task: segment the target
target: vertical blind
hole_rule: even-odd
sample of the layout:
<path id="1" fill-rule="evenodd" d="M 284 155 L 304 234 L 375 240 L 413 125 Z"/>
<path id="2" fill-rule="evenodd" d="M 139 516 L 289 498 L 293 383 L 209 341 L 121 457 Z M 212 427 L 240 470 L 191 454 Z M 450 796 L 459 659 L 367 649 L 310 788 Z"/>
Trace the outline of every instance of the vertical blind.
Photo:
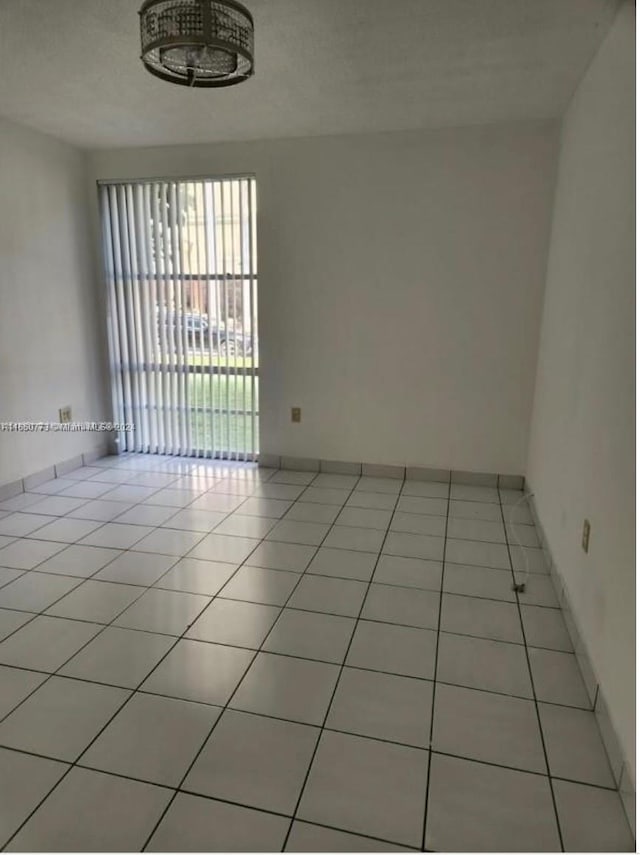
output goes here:
<path id="1" fill-rule="evenodd" d="M 251 177 L 232 178 L 176 181 L 149 181 L 99 185 L 108 306 L 108 328 L 114 421 L 133 427 L 118 433 L 120 448 L 127 451 L 255 461 L 259 449 L 256 203 L 255 180 Z"/>

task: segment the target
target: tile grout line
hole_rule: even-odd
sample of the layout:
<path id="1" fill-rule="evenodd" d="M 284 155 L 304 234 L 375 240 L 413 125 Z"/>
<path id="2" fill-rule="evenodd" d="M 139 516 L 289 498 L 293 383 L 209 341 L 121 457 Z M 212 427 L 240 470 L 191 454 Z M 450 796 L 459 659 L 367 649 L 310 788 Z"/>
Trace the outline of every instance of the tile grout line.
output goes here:
<path id="1" fill-rule="evenodd" d="M 288 830 L 283 842 L 281 852 L 285 852 L 301 804 L 306 786 L 315 760 L 326 725 L 350 651 L 355 635 L 360 624 L 362 614 L 386 541 L 389 535 L 391 523 L 407 479 L 403 478 L 397 495 L 395 504 L 390 516 L 389 523 L 385 531 L 359 610 L 354 622 L 353 628 L 340 665 L 334 686 L 330 696 L 313 751 L 301 787 L 291 818 Z M 362 475 L 356 482 L 350 495 L 354 493 Z M 346 499 L 343 510 L 349 500 L 350 496 Z"/>
<path id="2" fill-rule="evenodd" d="M 130 693 L 98 732 L 69 766 L 65 773 L 61 777 L 38 803 L 3 845 L 3 849 L 7 849 L 6 848 L 36 812 L 68 775 L 74 767 L 75 768 L 82 757 L 96 741 L 136 693 L 149 676 L 177 645 L 191 626 L 202 614 L 210 604 L 211 600 L 201 611 L 196 617 L 192 623 L 188 625 L 180 636 L 176 638 L 175 642 L 162 658 L 156 665 L 148 675 L 147 673 L 134 690 L 128 690 Z M 80 649 L 76 651 L 50 675 L 32 692 L 27 697 L 32 695 L 46 683 L 50 681 L 53 676 L 56 676 L 58 671 L 62 668 L 84 648 L 107 628 L 107 625 L 84 645 Z M 12 714 L 15 710 L 25 702 L 28 698 L 24 698 L 17 706 L 12 709 L 8 715 Z M 141 597 L 148 591 L 151 585 L 139 596 Z M 247 672 L 245 671 L 240 680 L 241 682 Z M 218 721 L 222 714 L 222 712 L 216 721 Z M 173 801 L 173 797 L 169 803 L 170 805 Z M 236 571 L 240 569 L 239 566 Z"/>
<path id="3" fill-rule="evenodd" d="M 140 688 L 144 682 L 150 675 L 160 664 L 169 654 L 181 640 L 184 640 L 185 634 L 193 624 L 197 620 L 199 619 L 213 601 L 217 599 L 233 599 L 231 598 L 225 598 L 224 596 L 220 596 L 220 593 L 224 588 L 231 580 L 240 569 L 245 566 L 252 566 L 246 564 L 249 557 L 249 555 L 236 569 L 230 578 L 224 584 L 220 590 L 214 595 L 203 595 L 210 597 L 210 601 L 203 609 L 195 619 L 188 625 L 186 629 L 181 636 L 177 637 L 175 643 L 166 653 L 154 667 L 149 674 L 146 675 L 142 681 L 138 685 L 134 690 L 128 690 L 132 693 L 123 704 L 116 712 L 112 718 L 108 721 L 105 727 L 107 727 L 119 713 L 125 705 L 135 693 L 139 692 L 142 694 L 152 694 L 157 695 L 160 693 L 147 693 L 143 692 Z M 354 627 L 349 645 L 339 672 L 339 676 L 334 687 L 334 691 L 331 698 L 325 719 L 326 720 L 330 711 L 332 702 L 339 684 L 339 678 L 343 670 L 346 666 L 346 658 L 348 654 L 349 648 L 354 635 L 360 623 L 360 620 L 368 620 L 361 617 L 362 610 L 363 610 L 366 599 L 366 594 L 364 599 L 363 597 L 363 603 L 361 607 L 360 612 L 355 622 Z M 144 587 L 144 591 L 140 594 L 138 598 L 124 608 L 123 611 L 125 611 L 135 603 L 141 597 L 147 592 L 156 588 L 158 582 L 175 567 L 175 565 L 185 558 L 188 557 L 189 553 L 184 554 L 186 555 L 176 556 L 171 556 L 176 558 L 176 560 L 172 566 L 166 570 L 158 580 L 150 585 L 145 586 L 141 585 L 140 587 Z M 102 569 L 112 562 L 125 553 L 130 552 L 138 552 L 130 548 L 127 549 L 120 551 L 120 555 L 115 557 L 102 568 L 97 569 L 92 576 L 81 578 L 75 588 L 65 594 L 60 598 L 53 603 L 46 607 L 48 609 L 54 605 L 69 594 L 79 589 L 85 581 L 91 580 L 96 574 L 100 573 Z M 104 626 L 102 630 L 99 632 L 91 639 L 81 648 L 72 655 L 69 659 L 58 668 L 57 671 L 49 675 L 49 677 L 56 675 L 58 671 L 62 668 L 82 650 L 96 638 L 100 635 L 102 631 L 110 626 L 123 613 L 121 612 L 114 617 L 110 623 Z M 155 526 L 151 526 L 152 531 L 160 530 L 181 531 L 188 531 L 190 530 L 176 529 L 171 529 L 165 524 L 176 516 L 183 511 L 187 510 L 189 506 L 188 506 L 175 509 L 175 512 L 172 517 L 165 521 L 165 523 Z M 299 578 L 297 582 L 283 606 L 281 608 L 278 617 L 272 626 L 272 630 L 274 626 L 275 628 L 275 624 L 284 611 L 284 609 L 289 607 L 288 604 L 296 589 L 300 583 L 303 576 L 305 576 L 308 570 L 309 564 L 307 567 L 302 573 L 298 574 Z M 440 629 L 440 616 L 442 608 L 442 602 L 444 590 L 444 570 L 446 563 L 444 559 L 444 548 L 443 551 L 443 558 L 442 563 L 443 567 L 443 571 L 441 579 L 440 592 L 440 604 L 438 624 L 439 624 L 438 629 L 437 641 L 436 650 L 439 643 Z M 239 506 L 232 511 L 227 512 L 225 516 L 216 526 L 221 524 L 230 516 L 239 511 L 242 506 L 246 500 L 252 497 L 251 495 L 245 495 L 243 500 Z M 369 591 L 373 582 L 373 578 L 375 574 L 375 568 L 380 560 L 384 546 L 384 539 L 383 543 L 378 551 L 377 559 L 371 577 L 367 586 L 367 592 Z M 93 743 L 101 734 L 104 729 L 104 727 L 89 744 L 78 758 L 73 764 L 74 765 L 78 764 L 82 768 L 91 768 L 89 767 L 83 767 L 79 762 L 80 759 Z M 435 704 L 435 697 L 436 685 L 435 672 L 434 670 L 433 689 L 432 706 L 432 710 L 431 731 L 433 731 L 433 711 Z M 334 728 L 327 727 L 323 724 L 320 730 L 320 734 L 318 738 L 318 742 L 316 745 L 316 750 L 319 743 L 320 738 L 324 729 L 331 731 L 349 733 L 348 731 L 338 731 Z M 451 484 L 449 484 L 449 497 L 447 506 L 448 512 L 446 516 L 446 526 L 448 526 L 448 522 L 450 518 L 450 516 Z M 289 543 L 286 541 L 274 541 L 276 540 L 267 541 L 268 533 L 259 539 L 259 543 L 256 545 L 255 550 L 260 545 L 266 542 L 280 542 Z M 196 548 L 197 544 L 201 542 L 203 538 L 207 536 L 208 534 L 215 533 L 215 526 L 214 528 L 204 533 L 200 539 L 197 543 L 193 545 L 192 549 Z M 291 502 L 290 507 L 291 507 L 301 500 L 300 496 L 304 493 L 306 487 L 311 485 L 307 485 L 303 487 L 297 499 L 295 499 Z M 45 559 L 41 564 L 37 565 L 29 570 L 23 572 L 23 576 L 25 572 L 47 572 L 36 569 L 43 563 L 47 563 L 45 562 L 49 559 Z M 248 667 L 251 667 L 258 653 L 262 652 L 262 649 L 268 635 L 263 641 L 261 646 L 256 652 L 256 654 L 251 661 Z M 117 521 L 118 517 L 117 517 L 112 520 L 100 521 L 103 524 L 99 526 L 94 530 L 97 531 L 105 525 L 111 522 Z M 235 691 L 234 691 L 231 696 L 227 704 L 222 710 L 219 717 L 214 725 L 214 728 L 227 707 L 228 706 Z M 67 548 L 68 548 L 69 544 L 64 543 L 62 549 L 58 552 L 54 553 L 53 557 L 58 555 Z M 504 521 L 504 511 L 501 502 L 499 505 L 502 518 L 503 525 L 506 528 Z M 273 478 L 276 473 L 271 473 L 264 481 L 258 483 L 266 483 Z M 145 503 L 144 500 L 135 504 L 129 510 L 137 507 L 144 506 Z M 210 736 L 211 732 L 208 736 L 193 762 L 195 761 L 204 747 Z M 106 774 L 113 774 L 117 777 L 126 777 L 128 776 L 119 775 L 116 773 L 109 773 L 104 770 L 96 770 L 102 772 Z M 329 524 L 327 534 L 325 535 L 325 539 L 335 524 L 335 518 L 334 522 Z M 242 682 L 247 672 L 246 670 L 236 686 L 236 690 Z M 78 679 L 82 682 L 92 683 L 92 681 L 86 680 L 81 680 L 81 678 L 75 678 L 71 677 L 68 679 Z M 505 570 L 506 572 L 510 572 L 513 578 L 513 564 L 510 560 L 511 566 L 511 570 Z M 315 550 L 314 557 L 322 546 L 322 541 Z M 52 791 L 52 789 L 39 804 L 35 810 L 39 807 Z M 183 474 L 178 477 L 178 475 L 175 480 L 179 480 L 179 478 L 184 478 L 189 477 L 183 473 Z M 198 498 L 200 498 L 204 495 L 207 495 L 210 491 L 208 490 L 203 493 L 199 494 Z M 22 752 L 18 749 L 8 748 L 8 750 L 17 751 L 20 753 L 31 753 L 29 752 Z M 551 776 L 549 771 L 543 775 L 548 777 L 551 783 Z M 400 492 L 396 500 L 396 507 L 397 509 L 397 504 L 402 494 Z M 357 492 L 355 486 L 351 491 L 350 496 Z M 347 506 L 348 498 L 341 507 L 343 509 Z M 43 614 L 45 614 L 41 612 L 34 615 L 32 619 Z M 290 832 L 295 817 L 294 813 L 289 831 Z M 12 582 L 18 580 L 12 580 L 1 587 L 12 584 Z M 394 743 L 393 740 L 388 740 L 392 744 L 396 744 L 403 745 L 403 743 Z M 159 553 L 139 553 L 141 554 L 154 555 Z M 60 519 L 64 518 L 64 514 L 63 516 L 55 517 L 52 519 Z M 164 589 L 158 586 L 157 590 L 173 590 L 171 589 Z M 287 654 L 282 654 L 274 653 L 273 655 L 287 656 Z M 144 630 L 137 630 L 134 628 L 129 628 L 133 631 L 139 631 L 144 632 Z M 375 621 L 374 622 L 387 623 L 391 623 L 393 622 L 381 621 Z M 425 804 L 425 828 L 426 826 L 426 802 Z M 444 545 L 446 546 L 446 528 L 445 533 Z M 297 609 L 300 611 L 312 611 L 314 610 Z M 250 711 L 245 711 L 250 714 L 261 715 L 258 713 L 250 713 Z M 390 525 L 387 529 L 386 534 L 388 535 L 390 529 Z M 198 794 L 206 798 L 211 798 L 203 794 Z M 85 503 L 95 500 L 91 499 L 87 499 Z M 513 546 L 513 544 L 509 544 L 507 540 L 507 547 Z M 389 585 L 389 587 L 405 587 L 403 586 L 397 586 Z M 222 493 L 225 495 L 242 495 L 240 494 L 226 494 Z M 25 536 L 21 539 L 29 539 L 29 536 Z M 94 623 L 91 621 L 80 621 L 87 623 Z M 290 658 L 306 658 L 304 657 L 299 657 L 293 656 Z M 319 612 L 326 614 L 331 615 L 331 613 L 327 612 Z M 312 762 L 307 773 L 307 777 L 311 768 Z M 22 626 L 15 630 L 14 632 L 20 631 L 18 630 L 22 628 Z M 364 670 L 370 670 L 374 671 L 377 669 L 361 669 Z M 393 510 L 391 513 L 391 521 L 393 518 Z M 302 792 L 301 790 L 299 802 L 302 797 Z M 5 666 L 10 668 L 13 667 L 19 667 L 17 666 Z M 162 697 L 173 697 L 169 696 L 159 695 Z M 490 763 L 486 765 L 501 765 L 499 764 L 490 764 Z M 190 593 L 182 591 L 177 593 Z M 54 617 L 56 616 L 50 615 L 46 615 L 49 617 Z M 404 626 L 404 624 L 396 624 L 399 626 Z M 198 642 L 202 640 L 191 639 Z M 363 736 L 360 734 L 352 734 L 358 736 Z M 378 739 L 378 741 L 388 741 L 386 740 Z M 430 763 L 429 768 L 428 775 L 430 775 Z M 94 580 L 97 581 L 109 581 L 107 580 Z M 525 639 L 525 646 L 527 646 L 526 637 Z M 377 737 L 369 737 L 375 740 Z M 14 513 L 21 513 L 21 511 L 17 511 Z M 216 643 L 214 642 L 205 642 L 203 643 Z M 435 751 L 436 754 L 443 753 Z M 411 589 L 411 586 L 405 586 L 410 589 Z M 13 837 L 17 831 L 16 831 L 10 840 L 14 838 Z M 276 521 L 274 524 L 275 525 L 279 524 Z M 143 535 L 142 539 L 148 535 Z M 141 541 L 136 541 L 134 545 Z M 76 543 L 70 545 L 80 545 Z M 437 651 L 436 653 L 436 663 L 437 661 Z M 42 685 L 48 680 L 44 680 Z M 322 825 L 319 823 L 314 823 L 317 825 Z M 279 572 L 288 572 L 286 571 L 276 571 Z M 218 705 L 211 704 L 211 706 L 216 706 Z M 225 800 L 216 799 L 219 801 L 223 801 Z M 44 523 L 45 526 L 50 523 Z M 164 785 L 159 785 L 155 784 L 158 786 L 166 786 Z M 260 810 L 260 808 L 255 808 L 256 810 Z M 56 574 L 59 575 L 67 575 L 65 574 Z M 68 577 L 71 578 L 79 578 L 77 577 Z M 380 673 L 388 673 L 386 672 L 377 672 Z M 473 761 L 476 762 L 484 762 L 482 761 Z M 161 490 L 166 488 L 158 488 Z M 382 585 L 386 583 L 378 583 Z M 69 618 L 69 620 L 73 620 L 73 618 Z M 10 633 L 8 637 L 14 633 Z M 9 714 L 14 711 L 12 709 Z M 268 497 L 260 497 L 263 498 L 270 498 Z M 37 537 L 32 539 L 37 540 Z M 354 551 L 359 552 L 359 549 Z M 339 616 L 344 618 L 344 615 Z M 29 669 L 21 669 L 24 670 L 31 670 Z M 411 747 L 418 747 L 416 746 L 408 746 Z M 381 839 L 379 838 L 371 838 L 374 839 Z M 173 638 L 175 636 L 168 636 Z M 536 709 L 537 707 L 537 700 L 536 702 Z M 265 716 L 270 718 L 272 716 Z M 64 763 L 66 761 L 59 761 Z M 29 816 L 25 822 L 30 818 Z M 326 474 L 324 473 L 317 473 L 320 474 Z M 376 510 L 374 509 L 367 509 L 370 510 Z M 103 685 L 109 685 L 107 684 L 100 684 Z M 517 770 L 520 771 L 526 771 L 524 770 Z M 58 785 L 56 784 L 53 789 Z M 598 786 L 596 785 L 589 785 L 592 786 Z M 607 788 L 600 788 L 603 789 L 609 789 Z M 33 812 L 29 815 L 32 816 Z M 301 486 L 300 484 L 295 486 Z M 197 501 L 197 497 L 194 501 Z M 69 519 L 75 519 L 74 517 Z M 233 536 L 232 534 L 227 536 Z M 268 567 L 263 569 L 269 569 Z M 465 596 L 464 594 L 459 596 Z M 483 599 L 482 597 L 477 599 Z M 31 621 L 27 621 L 28 624 Z M 125 626 L 123 629 L 127 629 Z M 240 649 L 246 649 L 245 647 Z M 116 688 L 122 688 L 121 686 Z M 16 705 L 20 707 L 20 704 Z M 450 756 L 456 756 L 455 754 Z M 470 759 L 469 757 L 464 759 Z M 510 768 L 509 766 L 504 768 Z M 66 772 L 64 777 L 62 778 L 66 777 Z M 537 774 L 543 774 L 542 772 Z M 132 780 L 138 780 L 137 778 Z M 148 783 L 154 783 L 153 781 Z M 176 788 L 176 794 L 178 791 Z M 405 484 L 404 480 L 402 483 Z M 417 589 L 420 590 L 425 590 L 423 589 Z M 522 618 L 520 615 L 521 619 L 522 624 Z M 41 672 L 35 672 L 38 673 L 43 673 Z M 324 826 L 327 827 L 332 827 L 330 826 Z M 356 481 L 357 486 L 358 481 Z M 123 512 L 123 514 L 128 512 Z M 530 677 L 532 676 L 530 672 Z M 273 718 L 278 718 L 274 716 Z M 282 520 L 282 517 L 279 519 Z M 37 531 L 38 529 L 33 530 Z M 287 839 L 289 835 L 288 833 Z M 25 626 L 26 624 L 22 625 Z M 17 707 L 13 708 L 16 709 Z M 305 782 L 306 784 L 306 777 Z M 304 791 L 304 784 L 303 789 Z M 519 601 L 518 604 L 519 607 Z M 528 652 L 527 655 L 528 658 Z M 431 742 L 430 745 L 431 748 Z M 312 760 L 313 763 L 313 757 Z"/>
<path id="4" fill-rule="evenodd" d="M 427 776 L 426 780 L 422 829 L 421 850 L 426 852 L 426 843 L 429 801 L 433 754 L 433 741 L 437 684 L 437 670 L 441 628 L 444 581 L 446 566 L 447 538 L 450 512 L 452 483 L 450 474 L 447 502 L 447 511 L 443 547 L 441 579 L 435 652 L 434 659 L 433 686 L 431 709 L 431 715 L 429 731 Z"/>
<path id="5" fill-rule="evenodd" d="M 524 640 L 524 650 L 531 687 L 533 699 L 547 774 L 548 784 L 561 851 L 565 851 L 561 825 L 552 779 L 548 755 L 535 684 L 529 654 L 529 648 L 521 608 L 520 595 L 516 593 L 516 602 L 522 635 Z M 511 545 L 507 542 L 507 550 L 512 574 L 513 586 L 517 585 L 512 554 Z M 500 506 L 505 535 L 507 530 L 502 500 Z"/>
<path id="6" fill-rule="evenodd" d="M 264 644 L 283 613 L 287 604 L 305 575 L 306 570 L 314 559 L 331 529 L 329 528 L 322 541 L 317 547 L 307 563 L 304 570 L 299 574 L 299 578 L 282 606 L 269 631 L 254 654 L 230 695 L 225 704 L 221 706 L 221 711 L 181 779 L 172 797 L 147 837 L 140 850 L 144 852 L 172 805 L 191 771 L 201 754 L 227 709 L 229 709 L 234 696 L 260 653 L 264 652 Z M 245 566 L 248 559 L 267 539 L 263 537 L 247 557 L 241 566 Z M 276 473 L 272 473 L 271 478 Z M 315 477 L 311 483 L 316 480 Z"/>

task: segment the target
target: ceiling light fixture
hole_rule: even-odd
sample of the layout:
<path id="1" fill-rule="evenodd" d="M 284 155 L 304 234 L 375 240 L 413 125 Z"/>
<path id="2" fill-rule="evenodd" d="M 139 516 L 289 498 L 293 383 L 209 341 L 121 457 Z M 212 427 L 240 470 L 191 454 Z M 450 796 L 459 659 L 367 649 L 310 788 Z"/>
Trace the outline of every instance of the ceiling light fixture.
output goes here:
<path id="1" fill-rule="evenodd" d="M 146 0 L 140 10 L 142 62 L 150 73 L 169 82 L 192 87 L 221 87 L 233 85 L 249 78 L 254 72 L 254 29 L 253 18 L 246 8 L 235 0 Z"/>

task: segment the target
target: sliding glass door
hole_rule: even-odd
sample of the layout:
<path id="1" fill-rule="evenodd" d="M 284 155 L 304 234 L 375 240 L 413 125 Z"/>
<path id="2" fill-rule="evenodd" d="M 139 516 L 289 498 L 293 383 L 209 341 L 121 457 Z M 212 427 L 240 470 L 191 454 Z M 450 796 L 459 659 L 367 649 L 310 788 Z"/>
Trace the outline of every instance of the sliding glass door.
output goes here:
<path id="1" fill-rule="evenodd" d="M 249 177 L 219 179 L 106 183 L 99 185 L 108 303 L 108 321 L 114 420 L 135 427 L 118 435 L 121 449 L 129 451 L 255 461 L 259 448 L 256 209 L 255 179 Z"/>

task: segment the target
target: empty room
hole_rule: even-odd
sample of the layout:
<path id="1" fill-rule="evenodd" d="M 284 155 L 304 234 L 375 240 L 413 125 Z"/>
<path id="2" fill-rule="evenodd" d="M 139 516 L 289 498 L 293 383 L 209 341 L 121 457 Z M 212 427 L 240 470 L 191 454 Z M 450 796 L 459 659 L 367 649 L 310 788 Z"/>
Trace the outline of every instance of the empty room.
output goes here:
<path id="1" fill-rule="evenodd" d="M 3 0 L 0 4 L 0 851 L 38 852 L 635 852 L 636 600 L 635 2 L 624 0 Z"/>

